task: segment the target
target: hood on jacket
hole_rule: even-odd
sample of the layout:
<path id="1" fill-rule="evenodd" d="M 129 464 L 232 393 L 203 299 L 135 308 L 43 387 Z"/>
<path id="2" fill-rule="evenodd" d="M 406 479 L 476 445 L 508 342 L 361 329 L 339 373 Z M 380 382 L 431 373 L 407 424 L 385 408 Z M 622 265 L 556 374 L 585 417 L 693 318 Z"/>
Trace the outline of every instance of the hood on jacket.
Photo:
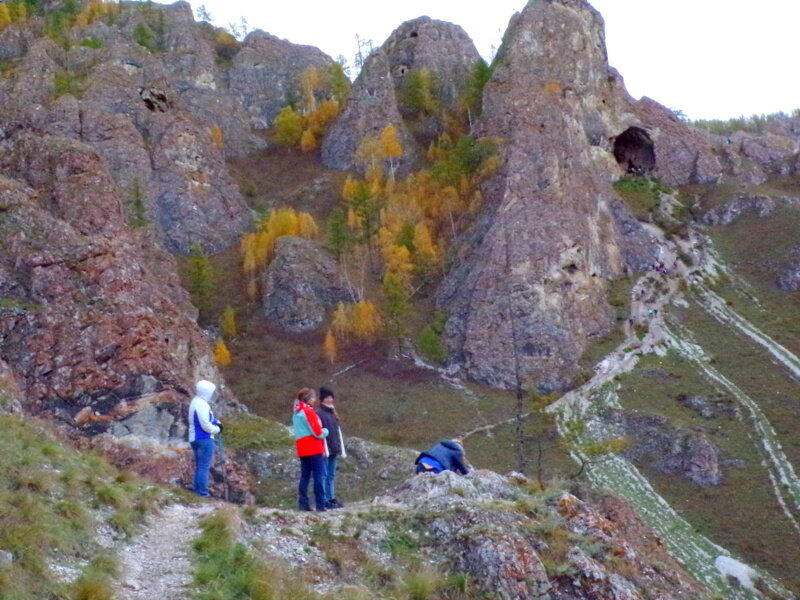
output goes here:
<path id="1" fill-rule="evenodd" d="M 453 440 L 444 440 L 439 443 L 443 446 L 449 449 L 459 452 L 463 452 L 463 446 L 457 442 Z"/>
<path id="2" fill-rule="evenodd" d="M 213 396 L 216 389 L 216 385 L 209 381 L 205 380 L 200 380 L 196 385 L 196 395 L 201 398 L 207 402 L 211 401 Z"/>

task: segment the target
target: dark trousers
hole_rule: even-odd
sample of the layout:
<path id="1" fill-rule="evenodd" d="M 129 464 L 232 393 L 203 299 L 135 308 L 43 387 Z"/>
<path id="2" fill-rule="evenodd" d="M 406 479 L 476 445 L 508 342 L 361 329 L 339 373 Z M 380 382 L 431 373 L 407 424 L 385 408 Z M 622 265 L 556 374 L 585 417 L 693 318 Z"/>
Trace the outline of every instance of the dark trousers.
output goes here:
<path id="1" fill-rule="evenodd" d="M 322 510 L 326 508 L 326 502 L 324 488 L 324 481 L 326 472 L 325 465 L 325 457 L 321 454 L 309 456 L 300 457 L 301 469 L 300 479 L 298 488 L 299 506 L 300 510 L 310 510 L 310 505 L 307 491 L 308 489 L 309 480 L 313 477 L 313 485 L 316 510 Z"/>

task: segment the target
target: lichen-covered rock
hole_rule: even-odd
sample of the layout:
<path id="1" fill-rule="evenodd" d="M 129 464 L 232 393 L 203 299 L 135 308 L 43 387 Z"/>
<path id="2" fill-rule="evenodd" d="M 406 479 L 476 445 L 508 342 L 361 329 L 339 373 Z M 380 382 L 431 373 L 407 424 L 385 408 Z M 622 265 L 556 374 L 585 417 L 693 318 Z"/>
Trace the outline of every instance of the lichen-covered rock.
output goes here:
<path id="1" fill-rule="evenodd" d="M 290 236 L 282 236 L 277 240 L 273 259 L 263 275 L 263 302 L 265 314 L 270 320 L 285 330 L 296 333 L 308 331 L 318 328 L 326 318 L 326 312 L 340 303 L 352 299 L 340 279 L 338 268 L 335 258 L 323 250 L 315 243 L 307 239 Z"/>
<path id="2" fill-rule="evenodd" d="M 388 58 L 383 51 L 375 51 L 367 58 L 362 69 L 351 90 L 350 95 L 343 111 L 329 129 L 322 143 L 321 150 L 322 161 L 325 166 L 338 170 L 364 170 L 365 165 L 357 160 L 356 154 L 360 144 L 368 136 L 377 137 L 385 127 L 390 125 L 394 127 L 399 142 L 403 149 L 403 155 L 395 160 L 395 173 L 400 176 L 406 175 L 421 157 L 421 151 L 405 124 L 399 111 L 394 85 Z"/>
<path id="3" fill-rule="evenodd" d="M 331 593 L 364 581 L 368 565 L 379 566 L 384 577 L 402 577 L 407 556 L 393 549 L 412 549 L 415 560 L 425 566 L 425 572 L 444 581 L 451 575 L 467 575 L 475 593 L 510 600 L 599 600 L 604 598 L 668 600 L 703 597 L 703 590 L 664 549 L 662 540 L 647 528 L 622 501 L 606 498 L 582 500 L 571 494 L 556 490 L 530 494 L 530 482 L 518 475 L 506 477 L 480 469 L 465 477 L 447 471 L 437 475 L 424 474 L 410 477 L 370 503 L 350 504 L 343 509 L 312 517 L 302 513 L 265 510 L 243 527 L 243 538 L 260 540 L 261 551 L 268 560 L 307 560 L 320 567 L 309 576 L 316 588 Z M 347 551 L 330 551 L 323 544 L 311 543 L 314 528 L 307 525 L 323 522 L 331 539 L 347 540 Z M 327 568 L 333 561 L 342 568 Z"/>
<path id="4" fill-rule="evenodd" d="M 613 114 L 607 107 L 617 102 L 618 91 L 609 81 L 601 17 L 586 2 L 562 1 L 531 3 L 513 18 L 483 95 L 483 111 L 477 133 L 505 139 L 501 171 L 484 185 L 485 207 L 471 233 L 460 246 L 460 252 L 438 293 L 438 305 L 450 315 L 445 332 L 452 359 L 474 379 L 507 389 L 531 380 L 544 390 L 563 388 L 588 342 L 609 332 L 613 315 L 605 299 L 607 281 L 645 267 L 655 259 L 655 243 L 621 203 L 610 184 L 620 172 L 608 140 L 613 130 Z"/>
<path id="5" fill-rule="evenodd" d="M 300 96 L 301 82 L 301 75 L 305 69 L 314 68 L 324 77 L 329 74 L 334 61 L 316 47 L 299 45 L 278 38 L 257 29 L 246 37 L 241 48 L 234 58 L 228 75 L 231 94 L 240 102 L 247 112 L 251 126 L 256 129 L 265 129 L 270 128 L 274 119 L 283 107 L 289 105 Z"/>

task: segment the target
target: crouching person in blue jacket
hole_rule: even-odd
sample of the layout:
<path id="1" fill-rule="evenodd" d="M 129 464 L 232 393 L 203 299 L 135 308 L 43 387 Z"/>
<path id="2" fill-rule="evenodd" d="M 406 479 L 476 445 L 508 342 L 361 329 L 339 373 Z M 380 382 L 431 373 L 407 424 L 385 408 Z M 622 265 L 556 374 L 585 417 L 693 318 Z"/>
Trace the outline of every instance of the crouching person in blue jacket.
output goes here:
<path id="1" fill-rule="evenodd" d="M 452 471 L 462 475 L 465 475 L 470 472 L 465 459 L 463 445 L 459 439 L 441 441 L 434 446 L 422 452 L 415 461 L 416 466 L 415 473 L 439 473 L 446 470 Z"/>
<path id="2" fill-rule="evenodd" d="M 208 477 L 215 450 L 215 444 L 214 435 L 220 433 L 223 428 L 222 423 L 214 417 L 209 404 L 214 396 L 216 385 L 209 381 L 201 380 L 196 384 L 196 394 L 190 403 L 188 416 L 189 440 L 194 455 L 195 469 L 193 484 L 193 492 L 199 496 L 209 496 L 208 483 Z"/>

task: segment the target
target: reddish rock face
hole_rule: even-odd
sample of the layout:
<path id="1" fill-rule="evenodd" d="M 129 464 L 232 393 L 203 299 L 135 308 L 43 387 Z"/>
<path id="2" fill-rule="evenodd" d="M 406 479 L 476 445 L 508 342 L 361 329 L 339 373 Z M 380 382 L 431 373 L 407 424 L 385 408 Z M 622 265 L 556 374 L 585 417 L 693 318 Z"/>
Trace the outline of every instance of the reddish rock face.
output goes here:
<path id="1" fill-rule="evenodd" d="M 177 277 L 173 258 L 152 247 L 142 253 L 141 245 L 153 239 L 129 230 L 116 186 L 96 153 L 86 145 L 57 138 L 31 142 L 40 151 L 27 154 L 30 166 L 49 184 L 38 194 L 19 182 L 0 177 L 0 344 L 0 357 L 16 375 L 28 412 L 51 414 L 72 424 L 81 410 L 90 407 L 90 415 L 84 410 L 79 421 L 100 431 L 136 412 L 125 401 L 170 391 L 174 396 L 164 396 L 155 404 L 167 417 L 164 436 L 181 433 L 181 402 L 192 394 L 195 377 L 216 378 L 209 346 L 194 322 L 195 313 Z"/>

